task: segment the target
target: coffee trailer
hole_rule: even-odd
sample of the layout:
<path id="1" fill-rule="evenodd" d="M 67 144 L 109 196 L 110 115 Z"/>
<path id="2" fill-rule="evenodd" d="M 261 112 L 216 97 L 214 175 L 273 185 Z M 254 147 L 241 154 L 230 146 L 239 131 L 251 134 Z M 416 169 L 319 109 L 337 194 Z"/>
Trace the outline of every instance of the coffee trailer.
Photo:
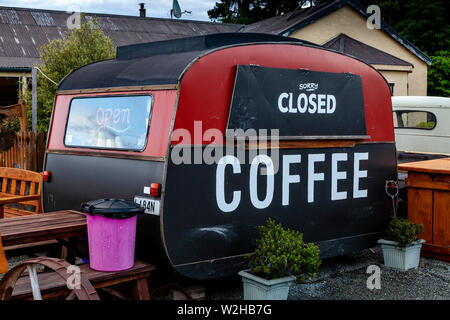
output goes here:
<path id="1" fill-rule="evenodd" d="M 116 59 L 89 64 L 72 72 L 59 84 L 50 125 L 44 169 L 48 178 L 43 187 L 44 212 L 68 209 L 78 210 L 84 201 L 106 198 L 120 198 L 137 202 L 146 207 L 146 213 L 138 218 L 136 256 L 153 263 L 167 262 L 182 275 L 197 279 L 216 278 L 235 274 L 246 266 L 245 255 L 254 249 L 259 227 L 270 217 L 290 228 L 303 232 L 305 241 L 319 244 L 322 259 L 374 246 L 383 234 L 392 211 L 392 202 L 385 192 L 385 181 L 397 179 L 395 144 L 389 86 L 381 74 L 361 60 L 299 40 L 272 35 L 239 33 L 211 35 L 118 47 Z"/>

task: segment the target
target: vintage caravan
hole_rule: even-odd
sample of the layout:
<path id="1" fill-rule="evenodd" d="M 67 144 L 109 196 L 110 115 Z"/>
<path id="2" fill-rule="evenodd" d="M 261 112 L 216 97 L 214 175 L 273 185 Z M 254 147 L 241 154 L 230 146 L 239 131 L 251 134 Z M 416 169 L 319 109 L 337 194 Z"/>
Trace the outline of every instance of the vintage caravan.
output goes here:
<path id="1" fill-rule="evenodd" d="M 433 154 L 450 156 L 450 98 L 425 96 L 393 96 L 392 101 L 394 124 L 394 128 L 397 150 L 402 153 L 429 154 L 430 158 Z"/>
<path id="2" fill-rule="evenodd" d="M 253 250 L 259 227 L 271 216 L 286 227 L 302 231 L 305 241 L 318 243 L 322 257 L 330 257 L 373 246 L 383 234 L 392 211 L 391 199 L 385 193 L 386 180 L 397 179 L 396 153 L 389 86 L 381 74 L 369 65 L 354 58 L 294 39 L 262 34 L 216 34 L 197 37 L 119 47 L 116 59 L 89 64 L 74 71 L 59 84 L 49 131 L 45 163 L 46 179 L 43 189 L 44 212 L 66 209 L 79 209 L 84 201 L 106 198 L 120 198 L 141 203 L 147 213 L 138 217 L 136 255 L 153 263 L 165 261 L 183 276 L 199 279 L 215 278 L 235 274 L 246 265 L 245 255 Z"/>

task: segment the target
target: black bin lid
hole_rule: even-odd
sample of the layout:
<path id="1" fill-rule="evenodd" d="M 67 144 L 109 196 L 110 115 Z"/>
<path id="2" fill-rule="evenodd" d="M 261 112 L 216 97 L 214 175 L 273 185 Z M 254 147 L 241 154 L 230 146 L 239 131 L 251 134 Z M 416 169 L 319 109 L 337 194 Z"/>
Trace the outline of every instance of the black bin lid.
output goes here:
<path id="1" fill-rule="evenodd" d="M 81 211 L 88 214 L 93 215 L 97 215 L 113 219 L 125 219 L 130 218 L 138 214 L 143 212 L 144 210 L 140 205 L 134 202 L 121 199 L 97 199 L 99 200 L 94 200 L 81 204 Z"/>

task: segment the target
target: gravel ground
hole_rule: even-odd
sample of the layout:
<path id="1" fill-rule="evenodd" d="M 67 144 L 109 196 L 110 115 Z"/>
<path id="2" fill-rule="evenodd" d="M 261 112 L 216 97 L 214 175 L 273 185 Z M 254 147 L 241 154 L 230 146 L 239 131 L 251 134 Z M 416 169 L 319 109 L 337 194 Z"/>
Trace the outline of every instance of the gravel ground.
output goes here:
<path id="1" fill-rule="evenodd" d="M 305 280 L 300 284 L 293 285 L 290 289 L 288 300 L 450 300 L 450 264 L 442 261 L 421 257 L 421 262 L 418 269 L 404 272 L 383 267 L 383 259 L 381 248 L 376 247 L 348 255 L 323 260 L 319 271 L 314 278 Z M 200 285 L 205 288 L 205 295 L 207 300 L 242 300 L 242 282 L 239 276 L 197 283 L 179 283 L 185 287 Z M 367 280 L 372 274 L 366 273 L 368 265 L 377 265 L 381 272 L 381 289 L 367 289 Z M 176 288 L 173 286 L 166 286 L 162 288 L 158 286 L 152 287 L 150 282 L 152 299 L 157 300 L 171 299 L 171 290 Z M 10 267 L 30 257 L 26 256 L 10 257 L 9 260 Z"/>
<path id="2" fill-rule="evenodd" d="M 289 292 L 288 300 L 450 300 L 450 264 L 442 261 L 422 257 L 419 269 L 403 272 L 383 267 L 383 259 L 381 248 L 376 247 L 352 254 L 323 260 L 320 270 L 314 278 L 305 280 L 300 284 L 293 285 Z M 206 285 L 206 299 L 219 300 L 227 299 L 236 300 L 242 299 L 242 284 L 238 278 L 224 280 L 220 283 Z M 381 272 L 381 289 L 367 289 L 367 280 L 373 273 L 366 273 L 368 265 L 377 265 Z"/>
<path id="3" fill-rule="evenodd" d="M 429 259 L 422 257 L 419 268 L 405 272 L 384 267 L 381 249 L 377 247 L 370 250 L 365 250 L 351 255 L 324 260 L 321 270 L 314 278 L 292 287 L 288 299 L 313 300 L 429 300 L 450 300 L 450 264 L 439 260 Z M 368 265 L 377 265 L 381 272 L 381 289 L 367 289 L 367 280 L 373 273 L 366 273 Z"/>
<path id="4" fill-rule="evenodd" d="M 36 256 L 42 256 L 46 254 L 42 253 L 41 254 L 33 255 L 20 255 L 11 257 L 9 256 L 7 257 L 9 270 L 23 261 L 30 259 Z M 39 266 L 37 269 L 39 273 L 39 271 L 44 269 L 44 267 L 43 266 Z M 2 278 L 4 274 L 1 274 L 0 272 L 0 279 Z M 27 270 L 26 272 L 25 270 L 23 274 L 27 274 Z"/>

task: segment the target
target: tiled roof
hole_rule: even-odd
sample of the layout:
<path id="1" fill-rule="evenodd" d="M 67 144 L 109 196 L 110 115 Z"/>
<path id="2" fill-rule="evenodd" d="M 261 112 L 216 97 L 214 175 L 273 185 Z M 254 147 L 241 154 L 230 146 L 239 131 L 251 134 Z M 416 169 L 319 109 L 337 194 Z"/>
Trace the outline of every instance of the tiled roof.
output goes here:
<path id="1" fill-rule="evenodd" d="M 380 50 L 365 44 L 350 37 L 344 34 L 339 34 L 338 36 L 332 39 L 323 45 L 324 48 L 328 48 L 357 58 L 369 64 L 393 65 L 408 66 L 413 66 L 412 64 Z"/>
<path id="2" fill-rule="evenodd" d="M 313 16 L 314 14 L 319 13 L 325 10 L 332 5 L 335 1 L 319 1 L 316 6 L 312 6 L 307 8 L 297 9 L 289 13 L 277 16 L 267 19 L 248 25 L 243 26 L 239 31 L 242 32 L 252 32 L 265 33 L 288 36 L 290 34 L 283 34 L 285 33 L 292 28 L 293 28 L 301 22 Z"/>

